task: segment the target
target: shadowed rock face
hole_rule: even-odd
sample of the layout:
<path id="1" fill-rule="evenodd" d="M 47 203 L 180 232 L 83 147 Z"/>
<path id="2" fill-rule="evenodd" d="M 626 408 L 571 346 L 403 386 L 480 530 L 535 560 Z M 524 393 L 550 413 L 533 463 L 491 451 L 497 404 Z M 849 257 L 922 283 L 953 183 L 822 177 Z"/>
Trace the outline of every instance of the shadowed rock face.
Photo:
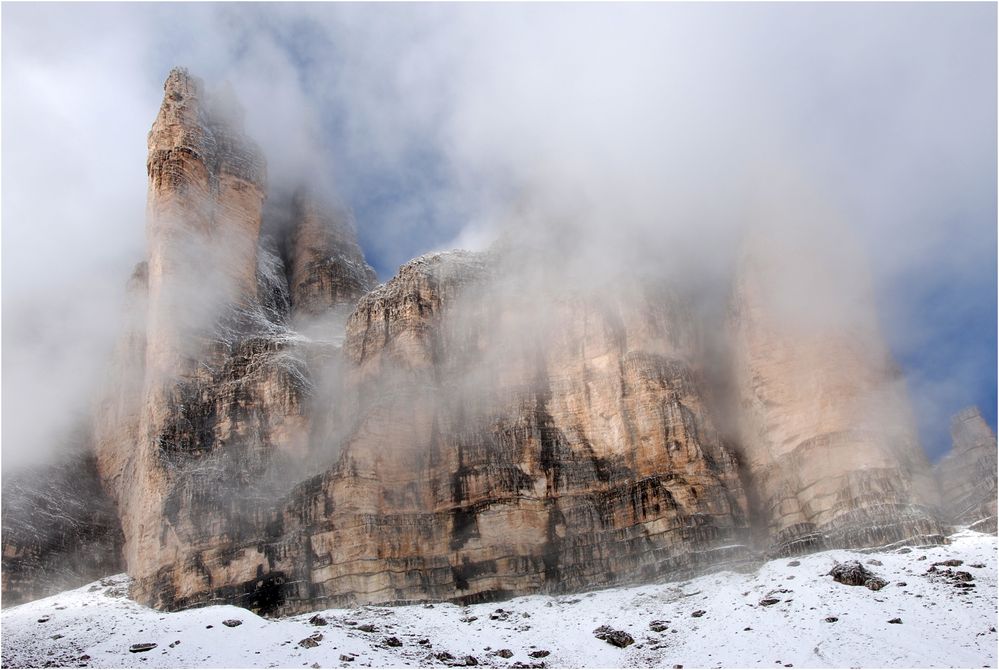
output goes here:
<path id="1" fill-rule="evenodd" d="M 944 508 L 951 522 L 962 525 L 969 525 L 976 530 L 995 533 L 997 522 L 997 444 L 995 434 L 984 420 L 977 407 L 970 407 L 955 415 L 951 420 L 952 449 L 937 466 L 937 474 L 940 484 Z"/>
<path id="2" fill-rule="evenodd" d="M 4 476 L 2 510 L 2 589 L 4 606 L 11 606 L 58 593 L 123 570 L 122 547 L 124 539 L 114 505 L 101 486 L 94 456 L 86 450 L 76 450 L 57 464 Z"/>
<path id="3" fill-rule="evenodd" d="M 718 407 L 706 382 L 705 332 L 686 298 L 658 279 L 627 275 L 604 281 L 548 281 L 564 270 L 557 260 L 511 242 L 486 253 L 453 252 L 423 256 L 404 265 L 393 280 L 376 287 L 349 222 L 313 193 L 271 194 L 265 208 L 264 160 L 242 131 L 239 107 L 225 94 L 208 94 L 198 80 L 177 69 L 167 78 L 164 101 L 149 138 L 148 256 L 129 282 L 129 310 L 94 422 L 97 470 L 116 507 L 135 599 L 166 610 L 224 601 L 266 613 L 290 613 L 337 605 L 447 599 L 468 602 L 541 591 L 556 592 L 685 575 L 745 557 L 754 534 L 764 547 L 781 554 L 830 547 L 932 541 L 940 537 L 934 485 L 911 426 L 905 394 L 878 335 L 826 328 L 823 336 L 790 328 L 771 312 L 766 283 L 745 270 L 735 293 L 731 338 L 739 398 L 739 441 L 721 439 Z M 17 571 L 9 581 L 24 593 L 45 571 Z"/>

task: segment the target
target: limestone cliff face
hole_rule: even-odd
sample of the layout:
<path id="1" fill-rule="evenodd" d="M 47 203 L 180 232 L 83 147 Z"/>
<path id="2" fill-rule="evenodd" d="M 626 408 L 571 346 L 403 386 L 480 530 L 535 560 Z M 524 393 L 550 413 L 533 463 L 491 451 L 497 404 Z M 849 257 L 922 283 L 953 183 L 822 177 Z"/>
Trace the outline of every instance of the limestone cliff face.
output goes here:
<path id="1" fill-rule="evenodd" d="M 308 563 L 293 543 L 282 545 L 287 567 L 303 585 L 287 597 L 330 603 L 455 599 L 465 602 L 544 590 L 559 591 L 688 573 L 742 553 L 747 536 L 745 502 L 732 455 L 722 446 L 701 405 L 700 381 L 679 303 L 662 295 L 643 295 L 635 300 L 564 295 L 542 296 L 540 302 L 557 330 L 526 322 L 524 314 L 537 314 L 538 300 L 494 289 L 498 260 L 466 252 L 423 257 L 405 265 L 395 279 L 364 297 L 349 320 L 344 351 L 347 387 L 355 391 L 354 425 L 335 468 L 294 501 L 281 518 L 285 537 L 297 538 L 306 519 Z"/>
<path id="2" fill-rule="evenodd" d="M 735 374 L 739 397 L 740 446 L 752 484 L 756 515 L 770 552 L 781 555 L 841 546 L 875 546 L 895 543 L 940 541 L 942 529 L 937 519 L 938 499 L 927 460 L 919 444 L 901 376 L 894 365 L 878 331 L 868 291 L 862 285 L 840 305 L 824 289 L 826 280 L 844 281 L 819 263 L 798 265 L 798 276 L 788 277 L 780 269 L 787 262 L 756 246 L 743 260 L 734 295 L 731 324 Z M 799 296 L 786 294 L 789 287 L 813 300 L 809 310 L 790 303 Z"/>
<path id="3" fill-rule="evenodd" d="M 997 444 L 995 434 L 984 420 L 977 407 L 970 407 L 955 415 L 951 420 L 952 449 L 936 467 L 944 508 L 949 520 L 955 524 L 966 525 L 983 532 L 996 532 L 997 506 Z"/>

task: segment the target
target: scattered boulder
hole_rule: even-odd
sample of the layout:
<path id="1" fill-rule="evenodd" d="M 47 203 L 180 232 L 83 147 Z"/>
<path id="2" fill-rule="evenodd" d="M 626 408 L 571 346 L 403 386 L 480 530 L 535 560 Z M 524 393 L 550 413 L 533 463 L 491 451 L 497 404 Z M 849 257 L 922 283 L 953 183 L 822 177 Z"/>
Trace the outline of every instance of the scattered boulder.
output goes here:
<path id="1" fill-rule="evenodd" d="M 451 654 L 445 651 L 435 653 L 435 658 L 439 661 L 445 662 L 447 661 L 454 660 L 455 657 Z"/>
<path id="2" fill-rule="evenodd" d="M 907 547 L 903 547 L 903 548 L 898 549 L 896 553 L 901 554 L 908 554 L 912 552 L 912 549 Z"/>
<path id="3" fill-rule="evenodd" d="M 327 626 L 329 622 L 325 618 L 318 614 L 317 614 L 309 619 L 309 623 L 315 626 Z"/>
<path id="4" fill-rule="evenodd" d="M 832 616 L 830 616 L 825 618 L 825 622 L 829 623 L 833 623 L 839 621 L 838 617 Z"/>
<path id="5" fill-rule="evenodd" d="M 141 653 L 149 651 L 157 647 L 157 643 L 138 643 L 130 646 L 129 652 L 134 653 Z"/>
<path id="6" fill-rule="evenodd" d="M 888 621 L 889 624 L 902 624 L 902 619 L 900 618 L 893 618 Z"/>
<path id="7" fill-rule="evenodd" d="M 338 659 L 342 662 L 351 662 L 355 660 L 353 656 L 345 655 L 346 654 L 341 654 Z"/>
<path id="8" fill-rule="evenodd" d="M 653 632 L 662 632 L 668 629 L 668 622 L 658 620 L 650 622 L 649 627 Z"/>
<path id="9" fill-rule="evenodd" d="M 796 560 L 793 560 L 788 563 L 789 568 L 790 567 L 797 567 L 801 565 L 800 561 Z"/>
<path id="10" fill-rule="evenodd" d="M 502 658 L 510 658 L 513 656 L 513 652 L 508 649 L 501 649 L 497 651 L 493 654 Z"/>
<path id="11" fill-rule="evenodd" d="M 705 613 L 706 615 L 706 611 L 702 610 L 697 610 L 691 613 L 691 617 L 697 618 L 702 617 Z"/>
<path id="12" fill-rule="evenodd" d="M 956 567 L 962 565 L 964 561 L 957 559 L 946 559 L 946 560 L 933 563 L 932 566 L 937 566 Z"/>
<path id="13" fill-rule="evenodd" d="M 603 640 L 609 644 L 621 648 L 626 647 L 634 643 L 634 639 L 627 632 L 616 630 L 604 624 L 593 631 L 594 635 L 599 639 Z"/>
<path id="14" fill-rule="evenodd" d="M 37 619 L 38 624 L 39 623 L 45 623 L 49 621 L 50 620 L 50 616 L 48 614 Z"/>
<path id="15" fill-rule="evenodd" d="M 357 626 L 356 629 L 357 630 L 370 633 L 376 632 L 377 628 L 374 625 L 365 623 L 367 624 L 362 624 Z"/>
<path id="16" fill-rule="evenodd" d="M 469 655 L 464 658 L 464 662 L 465 666 L 474 666 L 478 665 L 478 660 L 473 656 Z"/>
<path id="17" fill-rule="evenodd" d="M 529 656 L 536 658 L 543 658 L 549 656 L 551 652 L 547 650 L 538 650 L 529 653 Z"/>
<path id="18" fill-rule="evenodd" d="M 171 648 L 173 648 L 182 643 L 180 640 L 177 640 L 167 645 Z"/>
<path id="19" fill-rule="evenodd" d="M 478 620 L 478 616 L 466 616 L 468 617 L 463 617 L 459 620 L 465 623 L 470 623 L 475 621 Z"/>
<path id="20" fill-rule="evenodd" d="M 402 642 L 397 638 L 393 636 L 384 639 L 383 642 L 384 645 L 390 647 L 402 647 Z"/>
<path id="21" fill-rule="evenodd" d="M 871 590 L 877 591 L 887 585 L 886 581 L 877 576 L 866 568 L 859 561 L 849 561 L 835 565 L 828 573 L 836 582 L 852 586 L 865 586 Z"/>
<path id="22" fill-rule="evenodd" d="M 759 601 L 759 605 L 766 607 L 779 603 L 781 599 L 775 598 L 765 598 Z"/>
<path id="23" fill-rule="evenodd" d="M 883 566 L 883 564 L 880 560 L 876 559 L 872 559 L 868 561 L 867 560 L 867 564 L 877 566 Z"/>
<path id="24" fill-rule="evenodd" d="M 242 625 L 242 621 L 237 619 L 228 619 L 223 621 L 223 625 L 231 628 L 236 627 Z"/>
<path id="25" fill-rule="evenodd" d="M 969 564 L 969 567 L 974 568 L 984 568 L 985 566 L 984 564 L 980 563 L 976 563 L 972 564 Z"/>
<path id="26" fill-rule="evenodd" d="M 430 646 L 430 640 L 426 638 L 423 638 L 418 640 L 418 644 L 425 646 Z"/>

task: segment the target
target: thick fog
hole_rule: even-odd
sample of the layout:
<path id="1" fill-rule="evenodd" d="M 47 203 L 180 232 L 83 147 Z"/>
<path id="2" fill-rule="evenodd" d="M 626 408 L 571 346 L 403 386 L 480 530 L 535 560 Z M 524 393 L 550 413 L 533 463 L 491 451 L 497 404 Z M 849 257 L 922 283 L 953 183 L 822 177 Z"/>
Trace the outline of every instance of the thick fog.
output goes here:
<path id="1" fill-rule="evenodd" d="M 414 255 L 455 247 L 480 250 L 502 236 L 531 244 L 535 263 L 551 262 L 561 280 L 599 284 L 623 273 L 653 273 L 722 301 L 747 236 L 761 236 L 766 252 L 784 258 L 782 299 L 795 318 L 814 327 L 836 327 L 867 314 L 866 297 L 873 298 L 881 330 L 905 373 L 926 450 L 935 458 L 949 447 L 948 416 L 976 402 L 995 425 L 996 379 L 996 7 L 989 4 L 766 4 L 503 5 L 180 4 L 5 4 L 2 10 L 3 466 L 18 467 L 56 453 L 90 406 L 121 323 L 125 282 L 145 253 L 146 135 L 159 107 L 167 71 L 179 64 L 212 84 L 228 83 L 246 108 L 246 131 L 263 146 L 272 186 L 308 182 L 352 210 L 363 250 L 383 281 Z"/>

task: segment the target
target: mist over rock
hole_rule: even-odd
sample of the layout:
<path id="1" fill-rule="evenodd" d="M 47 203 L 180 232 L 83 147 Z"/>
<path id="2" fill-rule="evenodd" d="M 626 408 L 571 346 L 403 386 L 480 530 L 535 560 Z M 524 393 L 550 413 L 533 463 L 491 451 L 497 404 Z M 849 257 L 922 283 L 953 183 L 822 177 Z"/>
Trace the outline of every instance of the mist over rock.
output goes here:
<path id="1" fill-rule="evenodd" d="M 978 407 L 969 407 L 956 414 L 951 420 L 952 449 L 936 467 L 945 506 L 945 512 L 953 523 L 970 525 L 976 530 L 996 533 L 997 517 L 997 448 L 996 435 L 982 417 Z"/>
<path id="2" fill-rule="evenodd" d="M 242 111 L 229 90 L 213 92 L 183 69 L 174 69 L 165 82 L 163 102 L 149 135 L 148 253 L 129 280 L 125 322 L 93 420 L 95 471 L 112 501 L 123 541 L 102 544 L 108 566 L 124 560 L 137 601 L 167 610 L 225 601 L 264 613 L 288 614 L 330 606 L 448 600 L 467 603 L 537 592 L 551 593 L 685 576 L 751 558 L 759 552 L 790 554 L 833 548 L 941 542 L 946 528 L 938 488 L 915 434 L 904 385 L 877 328 L 869 289 L 860 283 L 845 299 L 865 306 L 854 322 L 834 312 L 844 298 L 839 281 L 808 288 L 823 307 L 818 319 L 800 319 L 794 296 L 781 295 L 787 277 L 771 275 L 791 257 L 750 251 L 734 275 L 729 318 L 722 329 L 705 318 L 699 295 L 671 276 L 636 268 L 589 265 L 568 252 L 558 253 L 513 235 L 484 252 L 453 251 L 419 256 L 378 287 L 347 215 L 309 185 L 268 185 L 264 156 L 242 130 Z M 31 566 L 16 561 L 31 541 L 4 539 L 4 592 L 31 593 L 81 530 L 53 550 L 41 545 Z M 988 474 L 980 425 L 960 423 L 961 448 L 947 477 Z M 995 438 L 992 434 L 992 516 L 995 512 Z M 80 526 L 118 528 L 103 516 Z"/>

